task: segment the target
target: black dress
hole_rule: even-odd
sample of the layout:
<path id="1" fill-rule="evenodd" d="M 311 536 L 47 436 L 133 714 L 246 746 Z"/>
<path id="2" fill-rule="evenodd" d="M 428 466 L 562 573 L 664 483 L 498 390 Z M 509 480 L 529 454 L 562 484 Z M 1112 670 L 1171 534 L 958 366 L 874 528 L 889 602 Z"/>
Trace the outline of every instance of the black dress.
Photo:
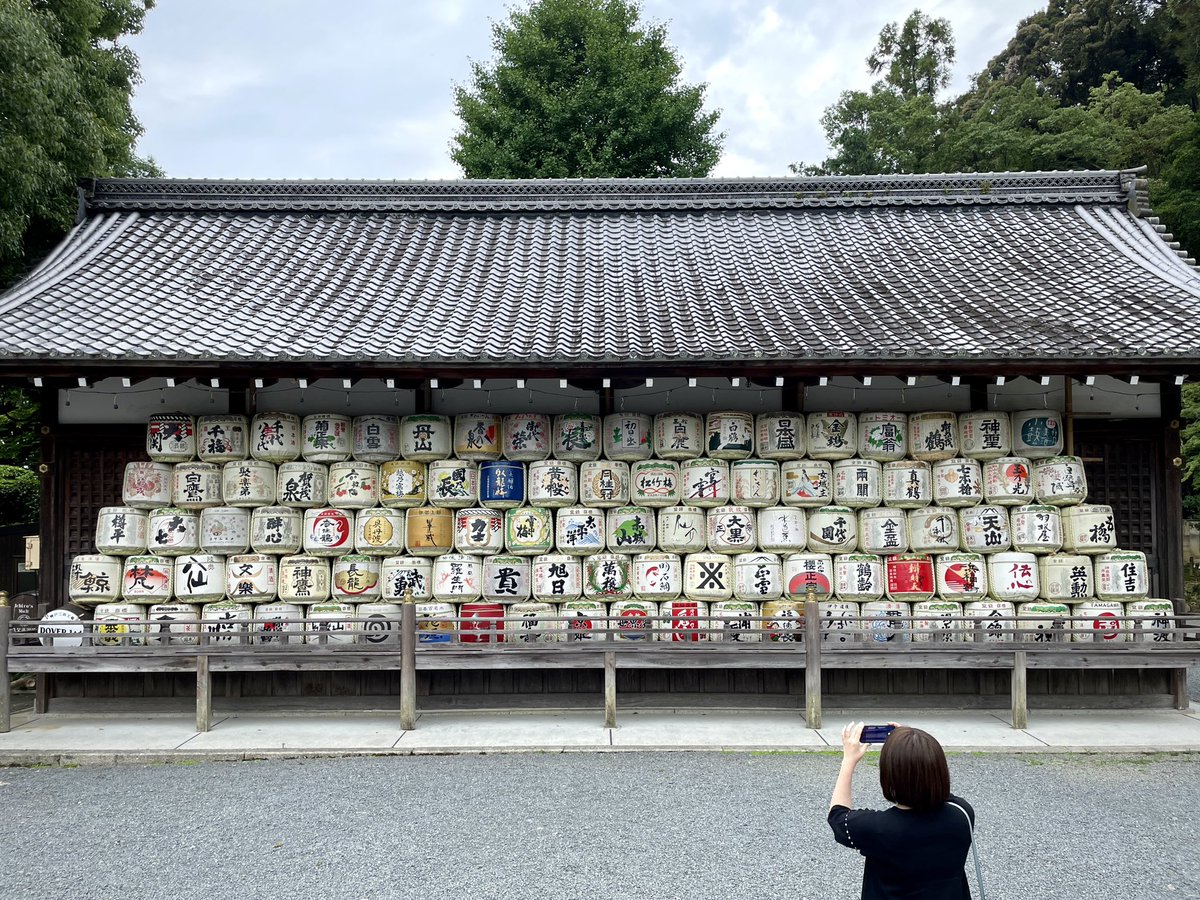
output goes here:
<path id="1" fill-rule="evenodd" d="M 863 809 L 852 810 L 838 804 L 831 808 L 827 818 L 837 842 L 858 851 L 866 858 L 862 888 L 862 900 L 970 900 L 971 896 L 964 867 L 972 836 L 966 818 L 959 809 L 946 803 L 941 809 L 925 812 L 892 808 L 882 811 Z M 974 825 L 974 810 L 965 800 L 951 795 L 951 799 L 966 810 Z"/>

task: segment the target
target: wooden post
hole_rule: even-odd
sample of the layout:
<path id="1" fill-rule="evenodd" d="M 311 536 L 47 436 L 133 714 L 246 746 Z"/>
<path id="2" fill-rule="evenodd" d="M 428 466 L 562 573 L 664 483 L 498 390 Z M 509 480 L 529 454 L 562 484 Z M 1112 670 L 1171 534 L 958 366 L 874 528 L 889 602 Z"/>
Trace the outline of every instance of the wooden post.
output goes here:
<path id="1" fill-rule="evenodd" d="M 805 715 L 807 727 L 818 730 L 822 725 L 822 698 L 821 647 L 819 609 L 815 585 L 807 586 L 805 605 Z"/>
<path id="2" fill-rule="evenodd" d="M 0 590 L 0 733 L 9 733 L 11 726 L 11 678 L 8 668 L 8 658 L 10 634 L 11 608 L 8 604 L 8 593 Z"/>
<path id="3" fill-rule="evenodd" d="M 1027 651 L 1019 650 L 1014 652 L 1013 668 L 1011 682 L 1012 725 L 1013 729 L 1024 729 L 1028 727 L 1027 677 L 1026 672 Z"/>
<path id="4" fill-rule="evenodd" d="M 604 651 L 604 678 L 605 728 L 613 729 L 617 727 L 616 716 L 617 703 L 616 698 L 616 666 L 615 651 Z"/>
<path id="5" fill-rule="evenodd" d="M 1178 710 L 1186 710 L 1190 708 L 1190 702 L 1187 678 L 1188 668 L 1172 668 L 1170 673 L 1173 702 L 1174 708 Z"/>
<path id="6" fill-rule="evenodd" d="M 205 653 L 201 653 L 196 656 L 196 730 L 203 733 L 210 732 L 212 725 L 212 678 L 209 662 L 209 656 Z"/>
<path id="7" fill-rule="evenodd" d="M 407 589 L 403 598 L 401 626 L 401 669 L 400 692 L 400 726 L 403 731 L 414 730 L 416 726 L 416 623 L 415 602 L 411 589 Z"/>

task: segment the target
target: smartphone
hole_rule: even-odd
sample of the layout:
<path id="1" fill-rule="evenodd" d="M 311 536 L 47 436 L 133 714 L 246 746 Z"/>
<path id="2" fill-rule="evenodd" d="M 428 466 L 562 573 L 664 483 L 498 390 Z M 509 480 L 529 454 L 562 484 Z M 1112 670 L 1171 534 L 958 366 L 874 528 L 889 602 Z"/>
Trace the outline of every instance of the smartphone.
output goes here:
<path id="1" fill-rule="evenodd" d="M 894 731 L 896 726 L 890 725 L 865 725 L 862 731 L 860 739 L 860 743 L 883 743 L 890 734 Z"/>

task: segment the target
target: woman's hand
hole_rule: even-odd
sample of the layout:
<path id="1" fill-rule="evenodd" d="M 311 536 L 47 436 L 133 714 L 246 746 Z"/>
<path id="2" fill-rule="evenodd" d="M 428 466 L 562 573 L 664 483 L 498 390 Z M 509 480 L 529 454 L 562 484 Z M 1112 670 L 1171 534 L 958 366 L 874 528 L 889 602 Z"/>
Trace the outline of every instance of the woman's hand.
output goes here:
<path id="1" fill-rule="evenodd" d="M 856 766 L 865 755 L 870 745 L 862 743 L 860 739 L 864 726 L 863 722 L 852 722 L 843 727 L 842 734 L 843 761 Z"/>

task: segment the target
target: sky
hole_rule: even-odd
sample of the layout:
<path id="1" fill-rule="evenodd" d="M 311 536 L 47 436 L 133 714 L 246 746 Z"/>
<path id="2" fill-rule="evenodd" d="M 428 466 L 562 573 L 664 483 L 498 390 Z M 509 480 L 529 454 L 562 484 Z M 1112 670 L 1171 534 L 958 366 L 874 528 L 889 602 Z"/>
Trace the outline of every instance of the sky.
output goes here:
<path id="1" fill-rule="evenodd" d="M 146 17 L 144 32 L 125 41 L 140 58 L 143 83 L 135 90 L 134 109 L 146 131 L 137 148 L 175 178 L 446 179 L 464 177 L 450 157 L 450 143 L 459 126 L 453 110 L 452 86 L 469 83 L 471 61 L 491 60 L 491 21 L 506 20 L 511 0 L 160 0 Z M 689 83 L 707 83 L 706 108 L 721 110 L 718 128 L 726 133 L 721 161 L 712 174 L 719 177 L 786 176 L 790 162 L 819 162 L 829 154 L 819 117 L 844 89 L 867 89 L 873 80 L 864 63 L 885 23 L 902 21 L 915 7 L 915 0 L 859 0 L 855 3 L 796 0 L 642 0 L 643 18 L 665 23 Z M 1046 0 L 925 0 L 922 11 L 951 21 L 958 54 L 948 95 L 963 92 L 976 72 L 1007 43 L 1020 19 L 1046 6 Z"/>

